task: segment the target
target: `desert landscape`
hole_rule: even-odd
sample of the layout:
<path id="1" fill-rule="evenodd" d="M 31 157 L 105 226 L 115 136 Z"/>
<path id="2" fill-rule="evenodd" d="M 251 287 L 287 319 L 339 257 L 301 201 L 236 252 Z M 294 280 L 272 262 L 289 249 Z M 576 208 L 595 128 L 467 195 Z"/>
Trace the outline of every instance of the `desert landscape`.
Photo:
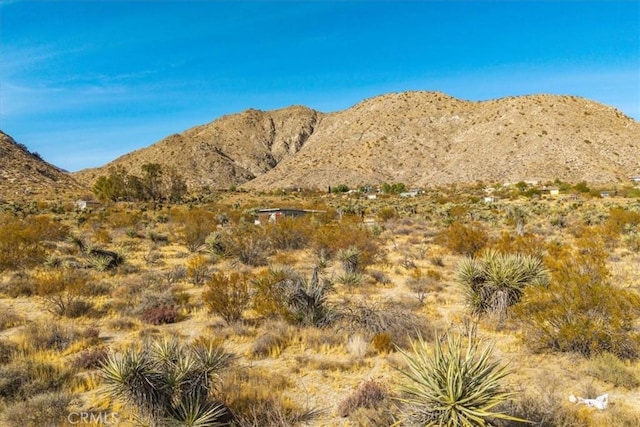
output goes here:
<path id="1" fill-rule="evenodd" d="M 251 109 L 199 125 L 118 158 L 102 167 L 70 173 L 50 164 L 5 133 L 0 133 L 0 426 L 131 425 L 168 426 L 352 426 L 433 425 L 638 426 L 640 418 L 640 123 L 612 107 L 576 96 L 530 95 L 476 102 L 460 100 L 439 92 L 398 92 L 370 98 L 342 111 L 324 113 L 301 105 L 270 111 Z"/>

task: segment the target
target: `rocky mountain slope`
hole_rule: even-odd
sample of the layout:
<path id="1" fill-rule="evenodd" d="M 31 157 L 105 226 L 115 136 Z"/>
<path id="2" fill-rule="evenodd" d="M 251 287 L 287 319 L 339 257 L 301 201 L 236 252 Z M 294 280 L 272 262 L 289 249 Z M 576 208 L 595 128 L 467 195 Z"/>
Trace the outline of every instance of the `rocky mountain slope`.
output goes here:
<path id="1" fill-rule="evenodd" d="M 77 192 L 84 189 L 70 174 L 42 160 L 37 154 L 30 153 L 24 146 L 15 141 L 11 137 L 0 130 L 0 199 L 7 200 L 12 200 L 36 196 L 41 197 L 46 197 L 56 194 L 62 194 L 66 192 Z"/>
<path id="2" fill-rule="evenodd" d="M 613 108 L 578 97 L 547 95 L 512 97 L 480 102 L 463 101 L 438 92 L 405 92 L 384 95 L 366 100 L 347 110 L 325 114 L 303 107 L 293 107 L 267 112 L 251 110 L 228 116 L 169 137 L 147 148 L 130 153 L 99 169 L 82 171 L 76 176 L 89 185 L 110 166 L 120 164 L 135 172 L 143 163 L 154 162 L 176 167 L 192 186 L 208 185 L 214 188 L 227 188 L 232 185 L 242 185 L 247 188 L 268 189 L 297 186 L 321 188 L 342 183 L 352 186 L 385 182 L 403 182 L 409 185 L 426 186 L 475 181 L 499 182 L 537 179 L 617 183 L 640 171 L 640 124 Z"/>
<path id="3" fill-rule="evenodd" d="M 251 109 L 240 113 L 222 117 L 210 123 L 192 128 L 180 134 L 174 134 L 149 147 L 126 154 L 101 168 L 84 170 L 77 173 L 77 177 L 90 186 L 98 176 L 108 173 L 109 166 L 123 165 L 130 172 L 139 173 L 141 166 L 146 163 L 158 163 L 166 167 L 175 167 L 178 172 L 184 176 L 189 186 L 194 187 L 228 188 L 233 185 L 241 184 L 269 171 L 284 159 L 297 153 L 312 134 L 322 114 L 305 107 L 295 106 L 268 112 Z"/>

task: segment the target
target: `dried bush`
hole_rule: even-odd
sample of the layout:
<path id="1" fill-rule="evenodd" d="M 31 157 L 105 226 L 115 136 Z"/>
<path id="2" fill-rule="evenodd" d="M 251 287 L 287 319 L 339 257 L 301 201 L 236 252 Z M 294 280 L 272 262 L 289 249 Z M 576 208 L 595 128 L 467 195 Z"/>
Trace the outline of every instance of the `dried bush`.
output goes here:
<path id="1" fill-rule="evenodd" d="M 64 425 L 68 422 L 69 406 L 74 396 L 67 393 L 55 392 L 48 392 L 50 393 L 39 394 L 28 400 L 14 403 L 10 405 L 5 409 L 4 414 L 0 419 L 8 427 L 35 427 L 59 425 Z"/>
<path id="2" fill-rule="evenodd" d="M 0 402 L 10 402 L 20 400 L 26 400 L 40 393 L 60 391 L 64 386 L 69 384 L 72 378 L 72 372 L 62 366 L 48 362 L 36 360 L 29 358 L 16 358 L 9 364 L 0 366 Z"/>
<path id="3" fill-rule="evenodd" d="M 551 284 L 547 287 L 530 287 L 526 289 L 523 297 L 514 312 L 522 325 L 525 342 L 536 351 L 546 350 L 575 352 L 587 356 L 604 352 L 609 352 L 625 359 L 636 359 L 640 354 L 640 334 L 635 327 L 636 320 L 640 314 L 640 296 L 635 292 L 617 288 L 607 283 L 608 273 L 605 262 L 606 253 L 597 242 L 579 241 L 574 249 L 555 249 L 547 262 L 552 274 Z"/>
<path id="4" fill-rule="evenodd" d="M 8 307 L 0 306 L 0 331 L 20 325 L 24 321 L 23 317 L 17 314 L 11 309 Z"/>
<path id="5" fill-rule="evenodd" d="M 23 219 L 18 218 L 12 215 L 0 213 L 0 271 L 31 267 L 44 261 L 47 250 L 47 242 L 53 242 L 62 240 L 68 235 L 68 227 L 63 225 L 44 216 L 29 216 Z"/>
<path id="6" fill-rule="evenodd" d="M 209 274 L 209 265 L 210 261 L 206 256 L 200 255 L 196 255 L 187 260 L 186 275 L 190 282 L 197 286 L 203 285 L 208 278 Z"/>
<path id="7" fill-rule="evenodd" d="M 389 397 L 388 387 L 384 384 L 373 379 L 369 379 L 361 384 L 346 398 L 338 404 L 337 412 L 342 417 L 346 417 L 359 408 L 375 408 L 383 405 L 383 404 Z"/>
<path id="8" fill-rule="evenodd" d="M 224 240 L 227 254 L 236 258 L 243 264 L 254 267 L 268 265 L 267 257 L 270 253 L 269 241 L 266 238 L 263 227 L 256 227 L 252 225 L 238 226 L 231 234 L 225 236 Z"/>
<path id="9" fill-rule="evenodd" d="M 489 240 L 488 234 L 484 227 L 478 223 L 473 223 L 466 225 L 458 221 L 453 223 L 436 235 L 436 242 L 440 245 L 445 247 L 454 253 L 472 257 L 479 253 L 487 244 Z"/>
<path id="10" fill-rule="evenodd" d="M 90 328 L 80 329 L 73 326 L 63 324 L 59 322 L 34 322 L 27 325 L 21 332 L 25 347 L 35 350 L 49 350 L 62 351 L 79 341 L 84 340 L 87 344 L 96 343 L 98 340 L 99 331 L 94 328 Z"/>
<path id="11" fill-rule="evenodd" d="M 206 290 L 203 294 L 202 298 L 209 311 L 222 317 L 228 325 L 241 319 L 244 311 L 249 307 L 251 300 L 250 290 L 249 286 L 250 276 L 240 273 L 234 272 L 229 275 L 218 273 L 214 274 L 209 280 L 206 285 Z"/>
<path id="12" fill-rule="evenodd" d="M 89 295 L 91 289 L 88 284 L 89 277 L 85 272 L 70 268 L 63 268 L 54 270 L 38 272 L 34 277 L 35 292 L 44 302 L 48 310 L 56 315 L 74 318 L 87 314 L 92 309 L 92 304 L 84 298 Z"/>
<path id="13" fill-rule="evenodd" d="M 640 384 L 640 380 L 629 367 L 624 364 L 615 354 L 604 352 L 593 357 L 587 370 L 588 374 L 603 381 L 610 383 L 617 387 L 623 387 L 630 390 L 636 389 Z"/>
<path id="14" fill-rule="evenodd" d="M 81 351 L 74 359 L 72 364 L 75 368 L 86 369 L 95 369 L 99 367 L 106 361 L 108 354 L 107 348 L 103 346 L 93 348 Z"/>
<path id="15" fill-rule="evenodd" d="M 154 325 L 170 324 L 179 321 L 180 317 L 179 313 L 174 305 L 159 305 L 157 306 L 149 307 L 141 312 L 140 318 L 143 322 Z"/>
<path id="16" fill-rule="evenodd" d="M 283 218 L 274 223 L 265 224 L 265 236 L 273 249 L 280 250 L 291 250 L 302 249 L 308 246 L 311 242 L 314 231 L 313 225 L 308 218 Z"/>
<path id="17" fill-rule="evenodd" d="M 205 243 L 207 236 L 214 232 L 216 227 L 216 217 L 214 213 L 203 209 L 192 209 L 176 213 L 173 217 L 174 222 L 181 227 L 180 233 L 181 241 L 187 248 L 190 252 L 194 252 L 200 249 Z"/>
<path id="18" fill-rule="evenodd" d="M 381 255 L 381 251 L 378 239 L 374 236 L 370 230 L 361 224 L 343 220 L 343 222 L 336 224 L 332 223 L 323 225 L 318 228 L 314 237 L 313 246 L 315 252 L 319 259 L 331 259 L 341 250 L 346 250 L 351 248 L 359 253 L 357 257 L 357 267 L 361 272 L 368 266 L 374 263 Z"/>

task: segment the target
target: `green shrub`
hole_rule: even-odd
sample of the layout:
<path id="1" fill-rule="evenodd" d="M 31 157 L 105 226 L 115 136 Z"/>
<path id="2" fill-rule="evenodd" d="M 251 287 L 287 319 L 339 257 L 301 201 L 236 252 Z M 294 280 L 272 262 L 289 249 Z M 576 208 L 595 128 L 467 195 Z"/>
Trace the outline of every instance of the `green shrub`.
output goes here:
<path id="1" fill-rule="evenodd" d="M 501 320 L 505 318 L 508 309 L 519 301 L 526 287 L 531 285 L 546 286 L 549 279 L 548 274 L 541 259 L 527 255 L 513 254 L 505 254 L 495 251 L 488 251 L 480 258 L 466 258 L 461 261 L 457 271 L 457 281 L 461 286 L 465 295 L 466 303 L 474 314 L 493 313 L 499 315 Z"/>
<path id="2" fill-rule="evenodd" d="M 229 364 L 230 356 L 212 344 L 188 346 L 181 344 L 174 338 L 154 341 L 140 349 L 129 349 L 122 353 L 111 353 L 100 369 L 109 395 L 134 407 L 139 415 L 139 421 L 153 425 L 179 424 L 184 425 L 207 425 L 216 426 L 228 422 L 229 412 L 222 403 L 211 399 L 211 393 L 218 383 L 218 372 Z"/>
<path id="3" fill-rule="evenodd" d="M 407 404 L 408 418 L 425 426 L 489 426 L 494 419 L 515 419 L 508 415 L 494 410 L 495 406 L 511 399 L 513 394 L 505 391 L 503 381 L 510 372 L 497 362 L 491 361 L 493 346 L 489 345 L 481 349 L 478 341 L 470 337 L 465 346 L 461 337 L 449 335 L 446 343 L 437 338 L 433 351 L 429 351 L 427 344 L 419 337 L 417 341 L 412 341 L 412 352 L 400 350 L 407 367 L 400 370 L 404 380 L 400 385 L 401 396 L 399 400 Z"/>

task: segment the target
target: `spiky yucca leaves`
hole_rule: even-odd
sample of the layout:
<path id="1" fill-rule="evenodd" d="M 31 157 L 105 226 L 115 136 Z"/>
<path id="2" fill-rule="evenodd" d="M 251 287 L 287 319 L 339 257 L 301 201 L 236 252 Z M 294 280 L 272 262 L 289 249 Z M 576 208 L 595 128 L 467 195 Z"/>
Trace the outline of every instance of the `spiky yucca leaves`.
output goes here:
<path id="1" fill-rule="evenodd" d="M 360 260 L 361 252 L 356 246 L 351 246 L 345 249 L 341 249 L 338 253 L 338 257 L 342 264 L 345 273 L 350 274 L 357 273 L 361 268 L 360 264 Z"/>
<path id="2" fill-rule="evenodd" d="M 227 413 L 225 406 L 211 399 L 210 394 L 217 379 L 216 373 L 228 364 L 230 357 L 220 349 L 212 345 L 186 346 L 173 339 L 163 339 L 144 346 L 140 349 L 131 348 L 120 354 L 111 353 L 103 364 L 101 369 L 108 394 L 134 407 L 140 422 L 153 426 L 168 425 L 197 426 L 221 426 L 226 425 L 222 420 Z"/>
<path id="3" fill-rule="evenodd" d="M 467 303 L 474 314 L 492 313 L 499 314 L 501 321 L 506 316 L 508 308 L 519 301 L 526 286 L 533 285 L 547 286 L 549 282 L 549 276 L 541 259 L 532 256 L 520 254 L 507 254 L 496 251 L 486 251 L 482 258 L 464 258 L 457 269 L 457 280 L 464 291 Z"/>
<path id="4" fill-rule="evenodd" d="M 411 343 L 411 351 L 399 349 L 408 368 L 400 371 L 405 380 L 399 385 L 402 396 L 398 400 L 407 404 L 408 412 L 407 417 L 413 422 L 426 426 L 468 427 L 487 426 L 492 419 L 524 421 L 503 413 L 492 411 L 496 406 L 510 399 L 514 395 L 504 390 L 502 380 L 509 374 L 508 368 L 491 359 L 493 345 L 488 345 L 481 349 L 477 340 L 469 335 L 465 346 L 461 337 L 449 335 L 445 344 L 441 339 L 436 340 L 434 350 L 430 352 L 427 345 L 421 337 Z"/>

